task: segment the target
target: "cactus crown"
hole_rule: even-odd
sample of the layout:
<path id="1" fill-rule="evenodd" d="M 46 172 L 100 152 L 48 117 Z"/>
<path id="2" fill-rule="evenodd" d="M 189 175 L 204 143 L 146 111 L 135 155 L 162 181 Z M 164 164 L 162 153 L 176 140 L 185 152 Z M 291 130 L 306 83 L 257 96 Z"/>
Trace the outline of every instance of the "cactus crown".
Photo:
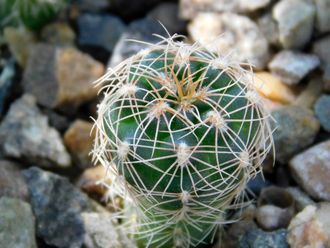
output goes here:
<path id="1" fill-rule="evenodd" d="M 175 36 L 160 41 L 157 45 L 149 44 L 148 48 L 121 63 L 96 83 L 105 85 L 102 89 L 105 93 L 104 98 L 98 108 L 98 117 L 96 121 L 97 135 L 95 142 L 94 159 L 111 169 L 120 184 L 139 210 L 138 227 L 135 234 L 141 247 L 195 247 L 211 242 L 219 224 L 225 223 L 225 211 L 230 208 L 236 208 L 241 206 L 244 189 L 248 180 L 260 171 L 261 163 L 272 146 L 271 130 L 265 110 L 247 75 L 248 71 L 241 68 L 239 64 L 230 61 L 228 57 L 210 52 L 196 43 L 191 46 L 175 40 Z"/>

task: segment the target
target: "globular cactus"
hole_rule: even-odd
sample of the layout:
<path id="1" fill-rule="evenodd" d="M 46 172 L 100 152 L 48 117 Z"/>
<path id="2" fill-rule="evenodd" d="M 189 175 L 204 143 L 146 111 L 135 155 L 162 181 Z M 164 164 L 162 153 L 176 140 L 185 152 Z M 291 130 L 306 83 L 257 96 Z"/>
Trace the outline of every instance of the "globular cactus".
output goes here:
<path id="1" fill-rule="evenodd" d="M 212 53 L 197 44 L 189 45 L 176 41 L 174 36 L 153 45 L 121 63 L 97 82 L 104 85 L 104 98 L 98 107 L 97 132 L 94 151 L 94 158 L 112 171 L 116 176 L 115 182 L 121 185 L 136 207 L 138 224 L 135 236 L 140 247 L 199 247 L 212 241 L 219 225 L 226 223 L 226 210 L 241 207 L 247 181 L 259 172 L 261 163 L 272 146 L 271 132 L 268 115 L 263 108 L 261 100 L 255 90 L 248 72 L 225 56 Z"/>
<path id="2" fill-rule="evenodd" d="M 0 0 L 0 28 L 8 25 L 22 25 L 32 29 L 39 29 L 53 18 L 55 17 L 58 12 L 69 0 Z"/>

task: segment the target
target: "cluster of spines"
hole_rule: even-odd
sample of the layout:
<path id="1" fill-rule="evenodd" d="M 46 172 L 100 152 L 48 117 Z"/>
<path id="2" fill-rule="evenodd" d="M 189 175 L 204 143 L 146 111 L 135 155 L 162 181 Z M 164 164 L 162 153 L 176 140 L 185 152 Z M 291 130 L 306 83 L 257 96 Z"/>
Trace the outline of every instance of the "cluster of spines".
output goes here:
<path id="1" fill-rule="evenodd" d="M 96 84 L 103 84 L 104 99 L 98 108 L 98 119 L 95 124 L 97 133 L 95 142 L 94 159 L 108 167 L 120 182 L 122 192 L 131 199 L 138 208 L 139 217 L 138 226 L 136 233 L 140 239 L 147 240 L 146 247 L 155 244 L 160 247 L 172 240 L 174 245 L 178 247 L 185 247 L 196 246 L 208 237 L 213 237 L 219 225 L 224 223 L 225 210 L 229 208 L 238 208 L 242 206 L 242 201 L 247 181 L 258 173 L 262 162 L 272 146 L 271 130 L 268 119 L 269 115 L 263 108 L 262 103 L 251 82 L 250 71 L 243 69 L 240 64 L 230 61 L 230 57 L 212 53 L 198 44 L 188 45 L 174 40 L 178 37 L 169 37 L 156 44 L 148 44 L 148 48 L 118 65 L 99 80 Z M 222 71 L 210 84 L 214 83 L 224 73 L 232 78 L 232 84 L 240 85 L 242 91 L 232 99 L 243 98 L 248 99 L 248 104 L 244 108 L 253 110 L 257 118 L 251 119 L 230 120 L 225 117 L 232 115 L 218 102 L 213 102 L 212 95 L 222 97 L 220 91 L 208 91 L 208 87 L 201 86 L 206 77 L 202 75 L 197 81 L 193 81 L 194 75 L 209 68 L 218 69 Z M 230 149 L 230 144 L 226 147 L 219 147 L 216 141 L 214 146 L 204 146 L 199 143 L 193 147 L 185 143 L 175 144 L 173 136 L 177 131 L 170 130 L 171 122 L 175 118 L 179 119 L 186 126 L 180 130 L 187 135 L 194 135 L 195 130 L 200 126 L 204 126 L 208 128 L 204 135 L 198 139 L 202 141 L 213 127 L 216 131 L 216 137 L 224 139 L 225 134 L 242 149 L 238 152 Z M 139 124 L 132 140 L 121 140 L 118 136 L 118 124 L 122 119 L 112 122 L 106 117 L 114 111 L 121 111 L 126 108 L 131 108 L 133 117 Z M 155 170 L 160 170 L 163 174 L 152 188 L 148 188 L 135 170 L 134 165 L 137 161 Z M 164 120 L 172 139 L 168 142 L 157 140 L 157 135 L 153 140 L 146 138 L 146 130 L 152 121 L 157 121 L 156 134 L 160 124 L 160 116 Z M 250 130 L 247 144 L 228 127 L 228 121 L 244 123 L 249 122 L 258 122 L 257 129 L 254 133 Z M 179 193 L 166 191 L 174 178 L 181 170 L 181 178 L 184 168 L 193 183 L 191 192 L 186 191 L 182 185 Z M 205 161 L 200 161 L 195 155 L 199 152 L 212 152 L 220 155 L 228 153 L 235 155 L 233 159 L 228 161 L 224 164 L 209 164 Z M 157 70 L 139 63 L 147 55 L 154 51 L 164 51 L 159 57 L 164 57 L 164 70 Z M 139 157 L 135 150 L 145 146 L 152 150 L 152 154 L 158 149 L 176 151 L 174 156 L 145 159 Z M 223 180 L 209 182 L 194 166 L 192 161 L 196 161 L 224 176 Z M 206 116 L 202 116 L 190 101 L 192 98 L 202 99 L 215 110 L 208 112 Z M 176 156 L 175 162 L 169 165 L 167 170 L 162 170 L 154 166 L 152 162 L 156 160 L 163 160 Z M 198 59 L 208 64 L 208 68 L 203 68 L 195 73 L 190 73 L 190 61 L 194 59 Z M 142 77 L 158 82 L 163 87 L 157 88 L 150 83 L 148 91 L 138 86 L 138 81 Z M 166 66 L 167 58 L 174 55 L 172 66 L 177 66 L 186 72 L 184 78 L 178 79 L 174 69 Z M 161 192 L 156 190 L 158 185 L 166 176 L 171 176 L 166 188 Z M 120 171 L 126 171 L 120 167 L 124 167 L 130 173 L 133 183 L 128 183 Z M 163 206 L 180 201 L 182 208 L 171 210 Z M 144 91 L 147 96 L 154 100 L 141 99 L 136 97 L 137 91 Z M 180 100 L 179 107 L 173 108 L 166 102 L 174 102 Z M 199 120 L 198 124 L 192 123 L 187 116 L 188 114 Z M 223 168 L 232 167 L 236 169 L 229 175 Z M 193 235 L 194 230 L 203 232 L 203 237 Z M 149 64 L 156 63 L 158 58 L 151 58 Z M 110 140 L 107 129 L 115 136 Z M 193 173 L 199 177 L 198 182 L 192 175 Z M 171 113 L 172 117 L 168 118 L 165 113 Z M 240 180 L 238 183 L 227 178 Z"/>

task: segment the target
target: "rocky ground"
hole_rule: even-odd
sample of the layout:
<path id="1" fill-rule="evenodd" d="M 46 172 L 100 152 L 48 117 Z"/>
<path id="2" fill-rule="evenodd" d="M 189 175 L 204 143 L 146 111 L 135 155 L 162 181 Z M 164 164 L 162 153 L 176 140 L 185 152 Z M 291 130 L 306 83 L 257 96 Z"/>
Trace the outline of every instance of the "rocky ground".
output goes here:
<path id="1" fill-rule="evenodd" d="M 178 2 L 155 0 L 77 0 L 65 8 L 53 22 L 47 24 L 39 31 L 30 31 L 21 27 L 6 27 L 1 30 L 0 37 L 0 247 L 8 248 L 63 247 L 85 247 L 89 248 L 130 247 L 123 231 L 111 218 L 112 203 L 105 201 L 106 188 L 97 183 L 104 178 L 106 171 L 100 166 L 93 166 L 89 154 L 92 148 L 93 138 L 91 117 L 96 117 L 96 105 L 99 101 L 98 89 L 91 86 L 91 82 L 103 75 L 107 67 L 115 65 L 144 48 L 143 44 L 130 42 L 126 39 L 135 39 L 153 42 L 159 41 L 152 33 L 167 35 L 157 20 L 163 23 L 170 33 L 186 34 L 190 42 L 199 41 L 213 51 L 228 54 L 242 62 L 250 62 L 255 66 L 256 84 L 276 122 L 274 138 L 276 152 L 275 165 L 271 156 L 264 164 L 264 181 L 261 175 L 249 182 L 250 194 L 255 201 L 242 213 L 242 220 L 225 228 L 221 235 L 221 243 L 213 247 L 263 248 L 268 247 L 282 248 L 287 247 L 330 247 L 330 47 L 330 0 L 324 0 L 182 0 Z"/>

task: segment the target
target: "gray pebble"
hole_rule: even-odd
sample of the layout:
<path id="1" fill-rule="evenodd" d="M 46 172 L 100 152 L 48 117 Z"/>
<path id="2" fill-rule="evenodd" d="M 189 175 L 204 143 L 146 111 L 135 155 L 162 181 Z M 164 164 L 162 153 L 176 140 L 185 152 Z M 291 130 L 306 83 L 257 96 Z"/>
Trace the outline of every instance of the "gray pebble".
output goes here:
<path id="1" fill-rule="evenodd" d="M 304 46 L 308 43 L 311 38 L 313 29 L 315 13 L 315 8 L 313 4 L 307 1 L 301 0 L 282 0 L 274 6 L 272 14 L 273 14 L 273 18 L 277 21 L 278 25 L 279 35 L 279 40 L 281 44 L 284 48 L 300 48 Z"/>
<path id="2" fill-rule="evenodd" d="M 109 14 L 105 15 L 93 14 L 84 14 L 78 17 L 78 26 L 79 32 L 78 41 L 80 45 L 85 45 L 102 47 L 108 51 L 112 52 L 120 36 L 126 29 L 126 25 L 117 17 Z"/>
<path id="3" fill-rule="evenodd" d="M 286 240 L 287 232 L 285 229 L 280 229 L 276 231 L 270 232 L 265 232 L 259 229 L 254 228 L 254 229 L 248 231 L 240 238 L 238 243 L 237 248 L 290 248 Z"/>
<path id="4" fill-rule="evenodd" d="M 293 156 L 297 154 L 309 145 L 313 143 L 315 137 L 319 130 L 320 126 L 318 120 L 314 116 L 313 112 L 309 109 L 297 106 L 289 106 L 287 107 L 281 108 L 272 112 L 272 116 L 275 118 L 276 124 L 275 123 L 276 129 L 273 136 L 275 145 L 276 159 L 282 163 L 287 163 Z"/>
<path id="5" fill-rule="evenodd" d="M 21 200 L 7 197 L 2 197 L 0 200 L 0 247 L 5 248 L 37 248 L 35 236 L 35 219 L 32 212 L 31 207 L 29 204 Z"/>
<path id="6" fill-rule="evenodd" d="M 322 127 L 328 132 L 330 132 L 330 95 L 322 95 L 316 102 L 314 106 L 314 108 L 315 114 L 318 119 L 319 120 Z"/>
<path id="7" fill-rule="evenodd" d="M 269 64 L 269 67 L 272 73 L 282 79 L 283 82 L 289 85 L 297 84 L 302 79 L 311 71 L 317 67 L 321 63 L 318 57 L 314 55 L 301 53 L 302 52 L 298 52 L 287 50 L 283 50 L 276 55 Z"/>
<path id="8" fill-rule="evenodd" d="M 37 235 L 45 241 L 49 245 L 61 248 L 74 248 L 81 247 L 84 241 L 85 233 L 85 229 L 82 216 L 82 212 L 92 212 L 92 207 L 87 196 L 81 192 L 76 188 L 65 178 L 52 173 L 44 171 L 36 167 L 32 167 L 23 171 L 23 175 L 28 185 L 31 198 L 31 203 L 33 211 L 36 217 L 37 225 Z"/>
<path id="9" fill-rule="evenodd" d="M 57 130 L 49 126 L 47 117 L 42 114 L 36 105 L 36 102 L 34 97 L 30 95 L 25 95 L 13 103 L 4 119 L 0 125 L 0 151 L 5 156 L 24 160 L 29 163 L 35 163 L 41 166 L 50 167 L 58 166 L 61 167 L 68 167 L 71 163 L 71 159 L 62 142 L 60 135 Z"/>

